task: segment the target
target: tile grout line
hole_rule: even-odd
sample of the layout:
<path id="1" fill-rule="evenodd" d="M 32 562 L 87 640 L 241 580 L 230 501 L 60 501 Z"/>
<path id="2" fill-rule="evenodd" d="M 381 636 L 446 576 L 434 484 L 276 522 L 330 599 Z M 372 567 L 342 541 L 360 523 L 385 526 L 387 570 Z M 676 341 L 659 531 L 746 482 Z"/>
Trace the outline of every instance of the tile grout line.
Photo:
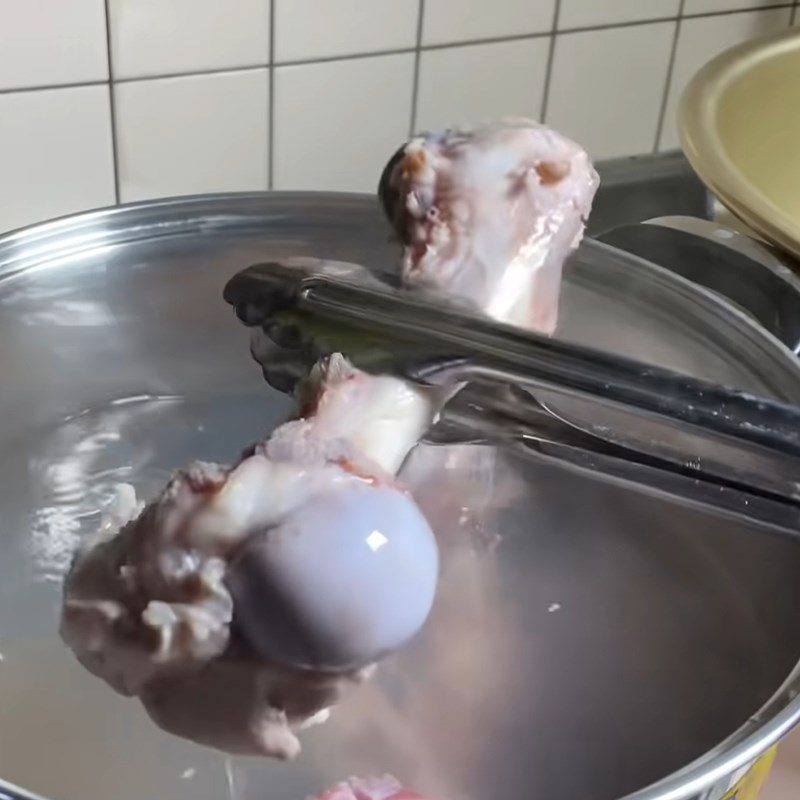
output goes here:
<path id="1" fill-rule="evenodd" d="M 416 34 L 416 41 L 414 51 L 414 59 L 412 83 L 412 94 L 408 136 L 411 138 L 415 133 L 417 122 L 417 111 L 419 87 L 422 33 L 423 29 L 423 21 L 425 6 L 425 0 L 419 0 L 418 5 L 418 14 Z"/>
<path id="2" fill-rule="evenodd" d="M 665 79 L 663 92 L 655 134 L 655 138 L 653 148 L 653 153 L 657 153 L 659 149 L 663 135 L 663 130 L 665 122 L 668 103 L 670 93 L 682 23 L 683 12 L 685 7 L 685 0 L 680 0 L 678 12 L 678 18 L 675 24 Z"/>
<path id="3" fill-rule="evenodd" d="M 274 113 L 275 105 L 274 99 L 275 89 L 275 7 L 277 0 L 269 0 L 269 45 L 268 78 L 268 126 L 267 149 L 267 162 L 268 172 L 267 189 L 271 191 L 274 187 L 274 149 L 275 127 Z"/>
<path id="4" fill-rule="evenodd" d="M 555 0 L 554 6 L 553 19 L 551 27 L 547 61 L 545 69 L 543 93 L 541 106 L 540 110 L 539 121 L 544 124 L 546 120 L 549 102 L 550 88 L 557 36 L 560 13 L 561 0 Z"/>
<path id="5" fill-rule="evenodd" d="M 119 169 L 119 161 L 117 129 L 116 104 L 111 42 L 111 26 L 109 0 L 104 0 L 108 80 L 109 104 L 111 135 L 114 190 L 116 204 L 121 203 Z"/>
<path id="6" fill-rule="evenodd" d="M 320 56 L 315 58 L 297 59 L 277 62 L 277 66 L 301 66 L 326 63 L 347 60 L 356 60 L 393 55 L 412 54 L 416 52 L 416 47 L 411 46 L 409 47 L 393 48 L 382 50 L 366 52 L 352 53 L 341 55 Z M 421 46 L 419 50 L 433 49 L 429 46 Z M 519 38 L 528 38 L 520 36 Z"/>
<path id="7" fill-rule="evenodd" d="M 247 64 L 239 66 L 218 68 L 197 69 L 188 71 L 180 71 L 165 73 L 158 73 L 133 77 L 124 77 L 115 79 L 116 84 L 132 83 L 157 80 L 177 79 L 198 76 L 227 74 L 267 69 L 270 65 L 270 60 L 266 61 L 253 64 Z"/>
<path id="8" fill-rule="evenodd" d="M 36 86 L 27 86 L 15 88 L 6 88 L 0 89 L 0 96 L 8 94 L 48 91 L 63 89 L 70 89 L 91 87 L 109 85 L 111 80 L 96 80 L 94 81 L 86 81 L 57 84 L 51 84 Z"/>
<path id="9" fill-rule="evenodd" d="M 690 19 L 710 17 L 728 16 L 745 13 L 751 13 L 755 11 L 761 11 L 772 10 L 790 7 L 794 4 L 794 0 L 784 0 L 784 2 L 777 2 L 766 5 L 759 5 L 742 8 L 728 9 L 722 11 L 693 13 L 683 15 L 683 19 Z"/>

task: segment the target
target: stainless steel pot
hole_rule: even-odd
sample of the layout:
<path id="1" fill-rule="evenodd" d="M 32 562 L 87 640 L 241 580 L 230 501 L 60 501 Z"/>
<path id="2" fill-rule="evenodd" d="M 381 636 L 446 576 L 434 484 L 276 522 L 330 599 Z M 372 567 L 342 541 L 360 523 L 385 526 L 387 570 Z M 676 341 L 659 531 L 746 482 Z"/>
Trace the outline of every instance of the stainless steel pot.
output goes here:
<path id="1" fill-rule="evenodd" d="M 115 481 L 131 481 L 147 495 L 171 470 L 194 457 L 227 461 L 286 414 L 287 400 L 265 387 L 247 352 L 246 337 L 221 299 L 222 286 L 234 272 L 254 261 L 300 255 L 331 257 L 386 271 L 396 260 L 372 197 L 281 194 L 202 197 L 138 205 L 52 222 L 0 240 L 0 654 L 0 796 L 96 800 L 150 797 L 295 800 L 355 772 L 391 772 L 444 800 L 527 797 L 554 800 L 719 800 L 747 771 L 800 717 L 800 629 L 800 544 L 794 532 L 756 524 L 743 512 L 688 501 L 679 488 L 654 492 L 636 483 L 563 464 L 518 445 L 501 449 L 503 467 L 518 480 L 498 511 L 502 541 L 498 553 L 500 618 L 475 631 L 475 648 L 487 661 L 448 686 L 433 677 L 428 648 L 440 632 L 433 623 L 418 644 L 399 656 L 380 678 L 389 714 L 369 716 L 376 707 L 359 703 L 341 708 L 328 725 L 308 735 L 305 758 L 294 765 L 227 758 L 157 732 L 134 702 L 120 699 L 78 667 L 56 637 L 59 582 L 75 544 L 92 530 Z M 800 368 L 789 348 L 745 313 L 706 289 L 616 248 L 588 241 L 567 273 L 558 336 L 777 399 L 800 404 Z"/>

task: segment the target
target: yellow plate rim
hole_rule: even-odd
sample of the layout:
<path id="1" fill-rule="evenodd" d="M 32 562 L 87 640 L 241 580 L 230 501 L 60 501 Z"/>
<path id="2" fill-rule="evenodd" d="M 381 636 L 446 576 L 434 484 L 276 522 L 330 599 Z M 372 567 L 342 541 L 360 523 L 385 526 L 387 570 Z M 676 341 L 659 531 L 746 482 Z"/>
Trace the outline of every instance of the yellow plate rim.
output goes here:
<path id="1" fill-rule="evenodd" d="M 716 118 L 720 100 L 725 90 L 733 80 L 764 62 L 785 53 L 800 50 L 800 31 L 796 28 L 752 40 L 727 50 L 704 66 L 691 80 L 684 91 L 679 104 L 678 123 L 681 142 L 686 157 L 701 179 L 720 201 L 755 231 L 784 250 L 800 259 L 800 225 L 751 184 L 728 157 L 716 124 Z"/>

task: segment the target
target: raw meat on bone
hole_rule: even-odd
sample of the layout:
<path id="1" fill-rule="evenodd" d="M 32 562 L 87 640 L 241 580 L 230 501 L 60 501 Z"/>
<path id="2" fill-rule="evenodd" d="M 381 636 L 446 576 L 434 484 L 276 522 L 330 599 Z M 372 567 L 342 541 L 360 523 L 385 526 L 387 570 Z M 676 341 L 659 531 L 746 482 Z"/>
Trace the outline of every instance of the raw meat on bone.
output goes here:
<path id="1" fill-rule="evenodd" d="M 442 397 L 394 377 L 365 375 L 336 354 L 317 366 L 301 391 L 301 418 L 283 425 L 232 468 L 200 463 L 176 474 L 163 493 L 142 510 L 127 489 L 100 540 L 79 554 L 65 582 L 62 635 L 85 667 L 123 694 L 139 696 L 153 719 L 169 732 L 231 752 L 292 758 L 300 751 L 298 732 L 325 719 L 329 708 L 372 673 L 375 662 L 400 646 L 423 624 L 433 601 L 439 563 L 429 524 L 392 477 L 441 407 Z M 576 144 L 534 122 L 513 122 L 419 137 L 406 144 L 390 162 L 381 181 L 381 200 L 404 247 L 401 276 L 405 286 L 432 289 L 469 303 L 499 320 L 550 334 L 556 325 L 562 262 L 580 241 L 598 179 L 586 155 Z M 495 492 L 493 453 L 455 446 L 429 450 L 414 460 L 420 504 L 436 519 L 438 539 L 473 522 L 458 501 L 458 477 L 463 467 L 479 477 L 475 485 Z M 341 564 L 343 579 L 338 582 L 320 548 L 320 519 L 340 518 L 332 528 L 339 540 L 415 565 L 391 586 L 355 555 Z M 439 610 L 437 623 L 457 635 L 470 628 L 469 619 L 485 620 L 491 599 L 485 591 L 463 596 L 450 588 Z M 380 782 L 352 782 L 332 790 L 324 800 L 423 800 L 397 786 L 394 794 L 381 795 Z M 456 558 L 444 569 L 474 588 L 495 583 L 471 571 L 482 568 L 481 560 Z M 288 526 L 300 526 L 306 546 L 289 555 L 275 552 L 276 539 L 287 536 Z M 328 617 L 313 588 L 338 591 L 339 612 Z M 366 608 L 374 614 L 371 638 L 360 638 L 352 618 Z M 502 653 L 507 630 L 501 625 L 486 634 L 485 647 Z M 454 503 L 445 504 L 432 479 L 446 468 Z M 463 708 L 463 731 L 481 714 L 480 696 Z M 474 664 L 458 667 L 464 674 L 479 675 L 491 653 L 475 653 Z M 477 493 L 464 501 L 474 509 L 492 510 L 491 499 Z M 390 586 L 393 602 L 375 603 L 376 592 Z M 359 586 L 358 603 L 348 606 L 346 587 Z M 443 653 L 439 678 L 452 672 Z M 395 520 L 403 519 L 402 530 L 391 531 Z M 382 534 L 370 543 L 368 531 Z"/>

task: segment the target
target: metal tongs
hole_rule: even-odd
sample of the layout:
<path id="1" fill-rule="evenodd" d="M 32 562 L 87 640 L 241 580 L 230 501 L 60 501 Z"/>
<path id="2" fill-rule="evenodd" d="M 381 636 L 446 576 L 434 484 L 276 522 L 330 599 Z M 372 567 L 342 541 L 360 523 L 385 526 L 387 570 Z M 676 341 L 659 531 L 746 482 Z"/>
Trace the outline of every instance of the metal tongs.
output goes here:
<path id="1" fill-rule="evenodd" d="M 656 491 L 759 520 L 792 532 L 800 530 L 800 409 L 613 355 L 504 325 L 446 299 L 409 292 L 384 284 L 363 268 L 305 260 L 295 264 L 255 264 L 231 278 L 224 295 L 242 321 L 279 346 L 266 355 L 255 345 L 253 351 L 274 386 L 276 365 L 309 364 L 325 353 L 341 350 L 359 366 L 429 385 L 468 387 L 451 399 L 427 440 L 435 442 L 493 441 L 503 437 L 548 458 L 600 473 L 605 479 L 631 481 Z"/>

